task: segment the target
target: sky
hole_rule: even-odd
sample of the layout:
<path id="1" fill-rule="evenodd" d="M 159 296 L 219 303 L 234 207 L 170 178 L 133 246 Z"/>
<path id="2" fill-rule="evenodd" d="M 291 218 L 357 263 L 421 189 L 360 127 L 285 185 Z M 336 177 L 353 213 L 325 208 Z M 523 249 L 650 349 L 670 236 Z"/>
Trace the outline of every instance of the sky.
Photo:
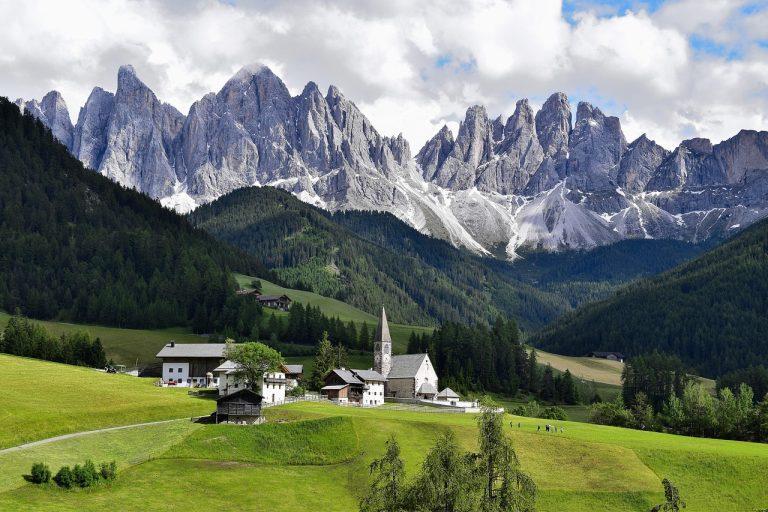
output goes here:
<path id="1" fill-rule="evenodd" d="M 186 113 L 192 103 L 211 91 L 217 91 L 240 67 L 257 63 L 268 65 L 296 95 L 309 80 L 324 88 L 334 84 L 359 107 L 383 135 L 405 134 L 414 153 L 446 123 L 455 132 L 469 105 L 484 104 L 491 117 L 512 115 L 517 99 L 528 98 L 535 109 L 554 91 L 566 92 L 575 112 L 577 101 L 588 101 L 620 119 L 629 142 L 643 133 L 671 150 L 685 138 L 706 137 L 718 143 L 744 129 L 768 129 L 768 0 L 417 0 L 227 0 L 70 0 L 66 1 L 0 0 L 0 95 L 39 99 L 52 88 L 63 94 L 74 120 L 94 85 L 114 92 L 118 66 L 130 63 L 161 100 Z"/>

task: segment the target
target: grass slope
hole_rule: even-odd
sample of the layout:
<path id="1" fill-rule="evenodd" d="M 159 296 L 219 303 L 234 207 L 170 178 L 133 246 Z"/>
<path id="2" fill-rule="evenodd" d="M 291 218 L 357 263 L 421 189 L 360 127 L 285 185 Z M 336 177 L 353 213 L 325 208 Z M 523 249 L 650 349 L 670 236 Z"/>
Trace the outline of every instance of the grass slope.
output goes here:
<path id="1" fill-rule="evenodd" d="M 0 449 L 36 440 L 84 430 L 209 414 L 215 408 L 211 401 L 189 396 L 186 390 L 154 387 L 154 379 L 142 379 L 125 375 L 108 374 L 91 369 L 0 354 L 0 374 L 5 385 L 0 400 Z"/>
<path id="2" fill-rule="evenodd" d="M 34 320 L 51 333 L 57 335 L 79 331 L 87 331 L 91 336 L 100 338 L 104 346 L 107 357 L 112 359 L 118 364 L 122 364 L 132 367 L 138 362 L 139 366 L 156 361 L 155 356 L 160 349 L 171 340 L 181 343 L 190 343 L 207 342 L 207 337 L 194 334 L 187 328 L 182 327 L 158 329 L 132 329 L 51 321 Z M 10 317 L 7 313 L 0 311 L 0 330 L 4 329 Z"/>
<path id="3" fill-rule="evenodd" d="M 467 450 L 475 449 L 475 416 L 397 410 L 387 406 L 375 409 L 346 408 L 318 403 L 301 403 L 267 410 L 272 423 L 255 427 L 201 425 L 183 435 L 146 430 L 146 439 L 175 436 L 176 444 L 160 456 L 121 471 L 117 482 L 85 491 L 64 491 L 24 483 L 0 493 L 0 509 L 57 511 L 98 510 L 117 505 L 123 510 L 151 510 L 165 508 L 171 502 L 175 508 L 208 509 L 221 505 L 221 495 L 226 495 L 228 508 L 261 511 L 319 510 L 345 512 L 357 509 L 357 500 L 367 484 L 369 462 L 383 453 L 385 440 L 391 433 L 397 434 L 408 473 L 412 477 L 438 433 L 450 428 Z M 751 511 L 768 504 L 768 491 L 762 477 L 768 469 L 768 445 L 691 438 L 562 421 L 566 432 L 557 434 L 536 433 L 537 420 L 509 417 L 506 424 L 524 468 L 534 477 L 539 489 L 538 510 L 542 512 L 645 511 L 662 500 L 661 478 L 669 477 L 678 485 L 691 510 L 703 512 L 726 510 Z"/>

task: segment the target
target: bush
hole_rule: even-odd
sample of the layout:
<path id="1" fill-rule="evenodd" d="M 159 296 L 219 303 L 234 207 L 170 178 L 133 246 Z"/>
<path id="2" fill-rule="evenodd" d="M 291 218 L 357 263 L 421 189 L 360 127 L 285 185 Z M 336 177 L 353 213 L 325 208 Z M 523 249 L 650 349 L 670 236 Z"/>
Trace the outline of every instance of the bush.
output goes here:
<path id="1" fill-rule="evenodd" d="M 36 484 L 48 483 L 51 478 L 51 472 L 48 466 L 42 463 L 34 463 L 31 469 L 29 481 Z"/>
<path id="2" fill-rule="evenodd" d="M 73 477 L 75 482 L 78 486 L 83 488 L 92 486 L 99 481 L 99 475 L 94 464 L 91 460 L 87 460 L 83 466 L 75 465 L 72 471 Z"/>
<path id="3" fill-rule="evenodd" d="M 117 466 L 115 461 L 113 461 L 109 463 L 102 463 L 100 466 L 100 475 L 102 479 L 109 481 L 116 479 Z"/>
<path id="4" fill-rule="evenodd" d="M 60 487 L 68 489 L 72 487 L 74 483 L 73 473 L 69 466 L 62 466 L 54 477 L 55 483 Z"/>
<path id="5" fill-rule="evenodd" d="M 306 392 L 306 390 L 303 386 L 299 385 L 297 385 L 297 386 L 293 388 L 288 392 L 289 396 L 298 397 L 304 396 Z"/>
<path id="6" fill-rule="evenodd" d="M 598 403 L 593 404 L 590 408 L 590 422 L 598 424 L 630 428 L 634 425 L 635 419 L 631 411 L 625 408 L 620 396 L 615 401 Z"/>
<path id="7" fill-rule="evenodd" d="M 566 412 L 563 408 L 556 406 L 552 406 L 543 408 L 539 416 L 539 417 L 543 419 L 547 419 L 563 421 L 567 421 L 568 417 Z"/>

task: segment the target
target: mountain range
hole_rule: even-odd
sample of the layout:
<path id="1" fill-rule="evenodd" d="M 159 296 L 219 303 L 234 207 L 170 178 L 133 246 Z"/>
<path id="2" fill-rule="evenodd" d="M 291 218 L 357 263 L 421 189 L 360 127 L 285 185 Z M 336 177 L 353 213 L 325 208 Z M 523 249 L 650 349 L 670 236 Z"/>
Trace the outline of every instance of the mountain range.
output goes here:
<path id="1" fill-rule="evenodd" d="M 73 126 L 61 95 L 53 90 L 39 102 L 17 100 L 17 104 L 41 120 L 70 151 L 87 166 L 121 184 L 144 192 L 166 205 L 184 213 L 241 187 L 268 185 L 288 190 L 300 199 L 330 211 L 365 210 L 389 212 L 422 232 L 480 254 L 512 258 L 527 250 L 589 249 L 627 239 L 669 239 L 693 242 L 728 236 L 768 215 L 768 132 L 744 131 L 716 145 L 705 139 L 686 140 L 670 152 L 644 135 L 628 144 L 618 119 L 583 101 L 577 105 L 575 120 L 566 94 L 553 93 L 535 113 L 527 99 L 519 100 L 511 117 L 491 119 L 483 106 L 471 106 L 455 135 L 445 126 L 414 155 L 405 138 L 382 136 L 360 110 L 333 85 L 323 94 L 312 81 L 293 97 L 284 83 L 265 65 L 241 68 L 217 93 L 210 93 L 194 103 L 186 116 L 158 99 L 129 66 L 119 68 L 116 93 L 94 88 Z"/>

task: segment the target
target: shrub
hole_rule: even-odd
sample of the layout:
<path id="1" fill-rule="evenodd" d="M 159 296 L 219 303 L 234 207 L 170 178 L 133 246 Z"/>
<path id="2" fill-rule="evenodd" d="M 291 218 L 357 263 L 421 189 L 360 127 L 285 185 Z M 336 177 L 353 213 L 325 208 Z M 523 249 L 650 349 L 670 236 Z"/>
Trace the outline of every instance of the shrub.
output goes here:
<path id="1" fill-rule="evenodd" d="M 100 466 L 100 474 L 101 478 L 108 481 L 116 479 L 117 466 L 115 461 L 113 461 L 109 463 L 102 463 Z"/>
<path id="2" fill-rule="evenodd" d="M 289 391 L 289 396 L 298 397 L 304 396 L 306 392 L 306 390 L 303 386 L 299 385 L 296 386 Z"/>
<path id="3" fill-rule="evenodd" d="M 72 487 L 74 482 L 73 474 L 71 469 L 67 466 L 62 466 L 54 477 L 55 483 L 60 487 L 68 489 Z"/>
<path id="4" fill-rule="evenodd" d="M 74 480 L 78 486 L 83 488 L 91 486 L 98 482 L 99 478 L 99 474 L 96 469 L 94 464 L 91 460 L 87 460 L 83 466 L 75 465 L 72 471 Z"/>
<path id="5" fill-rule="evenodd" d="M 556 406 L 552 406 L 543 408 L 539 416 L 539 417 L 543 419 L 547 419 L 563 421 L 567 421 L 568 417 L 566 412 L 563 408 Z"/>
<path id="6" fill-rule="evenodd" d="M 49 482 L 51 478 L 51 472 L 48 466 L 42 463 L 34 463 L 31 469 L 30 476 L 30 481 L 36 484 L 40 484 Z"/>

